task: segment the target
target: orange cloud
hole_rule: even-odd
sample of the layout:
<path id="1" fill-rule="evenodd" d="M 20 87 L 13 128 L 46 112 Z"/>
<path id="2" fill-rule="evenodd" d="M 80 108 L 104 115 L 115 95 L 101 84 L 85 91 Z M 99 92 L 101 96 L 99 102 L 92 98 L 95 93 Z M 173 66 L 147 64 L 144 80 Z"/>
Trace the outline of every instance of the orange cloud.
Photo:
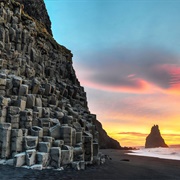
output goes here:
<path id="1" fill-rule="evenodd" d="M 147 71 L 147 72 L 146 76 L 142 77 L 140 76 L 144 75 L 139 72 L 141 74 L 129 74 L 126 76 L 118 77 L 117 72 L 114 74 L 108 75 L 108 71 L 106 75 L 105 76 L 103 70 L 100 75 L 98 74 L 98 70 L 92 70 L 80 65 L 78 67 L 82 70 L 78 71 L 77 70 L 77 75 L 80 77 L 82 85 L 86 87 L 92 88 L 98 90 L 113 92 L 120 93 L 137 93 L 150 94 L 160 92 L 158 93 L 173 94 L 180 94 L 180 67 L 176 64 L 157 64 L 151 67 L 150 68 L 150 72 Z M 97 76 L 98 80 L 95 77 Z M 101 79 L 99 76 L 102 76 Z"/>
<path id="2" fill-rule="evenodd" d="M 85 88 L 87 92 L 88 101 L 90 109 L 93 113 L 96 113 L 98 118 L 109 135 L 118 140 L 122 146 L 129 146 L 144 145 L 147 134 L 148 135 L 153 124 L 158 124 L 160 127 L 161 133 L 167 144 L 180 144 L 180 135 L 178 134 L 180 131 L 180 113 L 179 109 L 180 105 L 180 66 L 178 63 L 179 59 L 166 56 L 164 54 L 163 59 L 161 56 L 148 58 L 149 56 L 137 58 L 137 60 L 131 59 L 126 61 L 110 60 L 105 59 L 105 62 L 96 60 L 95 65 L 93 63 L 88 66 L 78 65 L 79 71 L 76 71 L 81 83 Z"/>
<path id="3" fill-rule="evenodd" d="M 156 87 L 148 82 L 142 79 L 138 78 L 134 78 L 129 81 L 133 82 L 133 85 L 129 86 L 119 84 L 121 85 L 117 86 L 110 86 L 95 82 L 91 81 L 90 81 L 87 79 L 81 78 L 81 83 L 86 87 L 103 91 L 115 92 L 118 93 L 122 92 L 127 93 L 135 93 L 139 94 L 146 93 L 152 93 L 152 90 L 158 91 L 158 87 Z"/>

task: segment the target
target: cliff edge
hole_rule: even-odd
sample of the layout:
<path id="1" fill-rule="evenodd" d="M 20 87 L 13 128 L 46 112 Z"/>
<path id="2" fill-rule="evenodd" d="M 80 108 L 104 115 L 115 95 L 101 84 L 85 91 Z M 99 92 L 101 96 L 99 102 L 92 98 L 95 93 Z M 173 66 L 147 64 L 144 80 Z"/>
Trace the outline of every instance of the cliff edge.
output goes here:
<path id="1" fill-rule="evenodd" d="M 13 0 L 0 0 L 0 94 L 0 158 L 6 162 L 7 159 L 13 159 L 13 165 L 17 167 L 26 166 L 32 169 L 42 169 L 50 166 L 56 169 L 70 165 L 75 169 L 85 169 L 86 164 L 99 164 L 104 161 L 99 150 L 101 142 L 105 143 L 102 147 L 114 148 L 108 145 L 115 141 L 107 136 L 101 139 L 102 126 L 96 127 L 96 116 L 89 111 L 86 94 L 84 90 L 76 76 L 72 63 L 72 52 L 63 46 L 58 44 L 53 38 L 50 31 L 45 27 L 43 22 L 39 20 L 38 14 L 34 17 L 27 14 L 25 6 L 28 5 L 26 9 L 38 8 L 38 3 L 35 7 L 33 2 L 25 5 Z M 45 5 L 40 4 L 39 10 L 45 11 Z M 38 2 L 44 3 L 42 0 Z"/>
<path id="2" fill-rule="evenodd" d="M 35 19 L 41 23 L 45 26 L 47 30 L 50 35 L 54 35 L 52 33 L 51 26 L 51 22 L 47 11 L 46 8 L 44 1 L 45 0 L 15 0 L 18 2 L 24 5 L 24 10 L 27 14 Z"/>
<path id="3" fill-rule="evenodd" d="M 102 124 L 96 119 L 95 118 L 94 123 L 96 126 L 96 128 L 99 133 L 99 145 L 100 149 L 122 149 L 122 148 L 119 143 L 119 142 L 108 136 L 107 132 L 103 129 Z"/>

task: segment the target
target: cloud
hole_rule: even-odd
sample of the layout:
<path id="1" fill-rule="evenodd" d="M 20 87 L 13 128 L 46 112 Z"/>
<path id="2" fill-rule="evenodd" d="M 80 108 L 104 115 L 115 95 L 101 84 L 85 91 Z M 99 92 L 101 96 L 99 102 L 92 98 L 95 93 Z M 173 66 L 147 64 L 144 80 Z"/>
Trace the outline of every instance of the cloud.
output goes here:
<path id="1" fill-rule="evenodd" d="M 139 145 L 143 145 L 145 142 L 145 140 L 148 134 L 144 133 L 136 132 L 120 132 L 116 134 L 113 134 L 113 138 L 114 137 L 119 140 L 122 146 L 122 143 L 132 147 L 133 146 Z M 172 133 L 161 133 L 161 134 L 165 141 L 168 145 L 173 144 L 179 144 L 180 136 L 180 134 Z"/>
<path id="2" fill-rule="evenodd" d="M 120 93 L 104 92 L 96 90 L 97 89 L 86 88 L 89 106 L 91 111 L 98 114 L 99 118 L 104 121 L 119 122 L 122 124 L 130 124 L 133 122 L 137 121 L 137 123 L 146 123 L 147 121 L 154 122 L 159 121 L 156 119 L 162 119 L 161 122 L 168 118 L 174 118 L 174 115 L 180 115 L 179 106 L 180 96 L 174 96 L 167 94 L 162 93 L 152 94 L 146 94 L 138 93 L 140 94 Z M 141 122 L 142 120 L 143 118 L 143 122 Z"/>
<path id="3" fill-rule="evenodd" d="M 178 137 L 180 137 L 180 134 L 163 134 L 163 136 Z"/>
<path id="4" fill-rule="evenodd" d="M 122 92 L 127 93 L 125 92 L 136 93 L 144 93 L 151 92 L 150 90 L 155 88 L 155 87 L 142 79 L 135 78 L 130 80 L 130 79 L 123 78 L 119 77 L 119 78 L 107 76 L 108 77 L 99 77 L 102 75 L 97 75 L 98 77 L 97 79 L 95 74 L 94 77 L 94 79 L 92 79 L 92 76 L 85 79 L 85 77 L 81 79 L 81 82 L 83 85 L 84 86 L 95 89 L 104 91 L 117 92 Z M 107 80 L 109 81 L 107 84 Z"/>
<path id="5" fill-rule="evenodd" d="M 163 91 L 165 92 L 169 90 L 173 91 L 177 89 L 180 90 L 180 61 L 179 57 L 167 51 L 160 49 L 134 49 L 121 48 L 105 51 L 97 52 L 89 54 L 85 57 L 86 61 L 79 62 L 81 67 L 77 67 L 79 72 L 78 73 L 82 83 L 86 86 L 92 88 L 99 89 L 107 91 L 124 92 L 131 92 L 140 93 L 144 92 L 149 93 L 153 91 Z M 91 72 L 87 74 L 87 72 Z M 83 71 L 80 70 L 83 69 Z"/>
<path id="6" fill-rule="evenodd" d="M 133 132 L 120 132 L 116 134 L 123 135 L 134 136 L 138 136 L 142 137 L 143 136 L 147 136 L 148 134 L 147 133 Z M 180 134 L 170 133 L 160 133 L 164 136 L 171 137 L 180 137 Z"/>
<path id="7" fill-rule="evenodd" d="M 138 136 L 147 136 L 148 134 L 141 133 L 137 132 L 120 132 L 117 134 L 124 135 L 132 135 L 135 136 L 133 135 Z"/>

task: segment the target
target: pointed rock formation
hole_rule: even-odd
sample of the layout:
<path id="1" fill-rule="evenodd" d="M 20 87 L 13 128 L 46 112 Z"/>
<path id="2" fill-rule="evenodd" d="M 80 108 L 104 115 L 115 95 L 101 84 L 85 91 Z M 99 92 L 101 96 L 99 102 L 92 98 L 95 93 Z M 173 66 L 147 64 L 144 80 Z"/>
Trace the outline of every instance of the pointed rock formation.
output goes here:
<path id="1" fill-rule="evenodd" d="M 151 129 L 151 132 L 150 133 L 146 138 L 145 148 L 149 148 L 162 147 L 168 147 L 168 146 L 165 142 L 160 133 L 160 131 L 158 125 L 154 125 Z"/>

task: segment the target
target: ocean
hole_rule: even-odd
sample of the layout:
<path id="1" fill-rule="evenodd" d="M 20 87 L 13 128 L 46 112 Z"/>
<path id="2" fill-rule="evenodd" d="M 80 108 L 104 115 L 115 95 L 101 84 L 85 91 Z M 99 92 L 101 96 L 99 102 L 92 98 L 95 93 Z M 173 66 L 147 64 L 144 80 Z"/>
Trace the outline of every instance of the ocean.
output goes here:
<path id="1" fill-rule="evenodd" d="M 141 156 L 154 157 L 164 159 L 180 160 L 180 145 L 173 145 L 175 146 L 171 146 L 168 148 L 161 148 L 163 147 L 155 148 L 142 148 L 141 146 L 141 148 L 137 150 L 133 150 L 129 153 L 126 154 L 133 155 Z"/>

